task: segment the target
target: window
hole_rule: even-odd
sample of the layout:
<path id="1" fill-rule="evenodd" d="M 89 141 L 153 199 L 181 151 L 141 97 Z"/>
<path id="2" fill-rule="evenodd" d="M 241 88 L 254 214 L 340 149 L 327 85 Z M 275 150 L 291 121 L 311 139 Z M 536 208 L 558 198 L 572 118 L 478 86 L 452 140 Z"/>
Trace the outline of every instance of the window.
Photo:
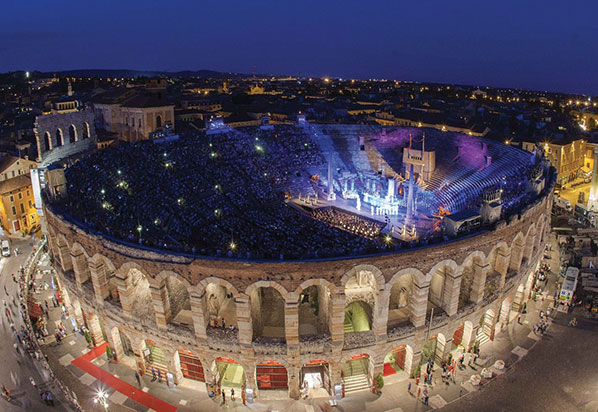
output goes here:
<path id="1" fill-rule="evenodd" d="M 16 207 L 14 206 L 12 206 L 12 212 L 13 216 L 16 215 Z"/>
<path id="2" fill-rule="evenodd" d="M 24 205 L 25 204 L 21 203 L 20 204 L 21 213 L 24 213 L 25 212 Z"/>
<path id="3" fill-rule="evenodd" d="M 14 196 L 12 195 L 10 195 L 9 199 L 11 203 L 14 202 Z"/>
<path id="4" fill-rule="evenodd" d="M 33 207 L 32 206 L 32 202 L 30 199 L 28 202 L 29 208 Z"/>
<path id="5" fill-rule="evenodd" d="M 141 118 L 139 118 L 138 121 L 138 127 L 141 128 Z"/>
<path id="6" fill-rule="evenodd" d="M 26 193 L 27 194 L 25 195 L 30 196 L 30 192 L 27 188 Z"/>
<path id="7" fill-rule="evenodd" d="M 20 191 L 18 194 L 18 198 L 19 200 L 22 199 L 22 194 Z"/>
<path id="8" fill-rule="evenodd" d="M 13 169 L 12 173 L 12 177 L 15 177 L 15 172 Z"/>
<path id="9" fill-rule="evenodd" d="M 4 180 L 8 179 L 7 178 L 7 174 L 5 173 L 2 175 L 4 176 Z"/>

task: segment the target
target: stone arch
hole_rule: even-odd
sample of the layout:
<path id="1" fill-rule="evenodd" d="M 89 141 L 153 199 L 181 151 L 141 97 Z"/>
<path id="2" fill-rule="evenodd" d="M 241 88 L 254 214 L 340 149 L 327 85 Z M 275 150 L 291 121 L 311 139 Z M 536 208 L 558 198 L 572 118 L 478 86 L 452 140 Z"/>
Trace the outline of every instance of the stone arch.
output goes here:
<path id="1" fill-rule="evenodd" d="M 46 131 L 44 134 L 44 138 L 45 150 L 48 151 L 52 150 L 53 148 L 52 141 L 52 137 L 49 131 Z"/>
<path id="2" fill-rule="evenodd" d="M 511 297 L 507 296 L 502 302 L 499 308 L 500 309 L 498 322 L 500 323 L 500 327 L 502 328 L 507 326 L 510 321 L 510 316 L 513 300 Z"/>
<path id="3" fill-rule="evenodd" d="M 91 280 L 90 270 L 88 264 L 89 256 L 82 245 L 78 242 L 74 242 L 70 250 L 70 254 L 72 262 L 73 269 L 75 276 L 76 281 L 78 286 L 82 285 L 86 282 Z"/>
<path id="4" fill-rule="evenodd" d="M 155 314 L 151 287 L 155 282 L 148 273 L 138 264 L 134 262 L 127 262 L 120 266 L 116 273 L 119 280 L 119 284 L 118 288 L 123 312 L 132 315 L 133 317 L 142 321 L 153 321 Z"/>
<path id="5" fill-rule="evenodd" d="M 209 382 L 211 374 L 209 367 L 210 363 L 199 353 L 188 348 L 184 349 L 180 348 L 175 353 L 175 358 L 178 358 L 178 363 L 176 360 L 174 364 L 178 364 L 182 377 L 188 379 L 201 382 Z"/>
<path id="6" fill-rule="evenodd" d="M 360 300 L 354 300 L 347 303 L 345 309 L 345 316 L 344 327 L 345 333 L 358 332 L 365 332 L 373 329 L 374 323 L 374 307 L 367 302 Z"/>
<path id="7" fill-rule="evenodd" d="M 256 362 L 254 367 L 256 384 L 258 390 L 288 390 L 290 386 L 289 381 L 290 368 L 288 362 L 282 360 L 267 358 Z"/>
<path id="8" fill-rule="evenodd" d="M 403 371 L 409 375 L 412 369 L 413 355 L 413 348 L 407 344 L 401 344 L 403 345 L 396 346 L 386 352 L 384 359 L 383 372 L 383 377 L 394 375 Z"/>
<path id="9" fill-rule="evenodd" d="M 246 293 L 249 297 L 249 301 L 253 332 L 253 339 L 278 340 L 286 339 L 286 299 L 288 295 L 286 289 L 277 283 L 272 281 L 258 281 L 247 287 Z M 266 303 L 268 310 L 264 309 Z"/>
<path id="10" fill-rule="evenodd" d="M 469 350 L 469 348 L 472 342 L 474 327 L 473 323 L 468 320 L 462 323 L 455 331 L 451 341 L 457 348 L 461 348 L 465 351 Z"/>
<path id="11" fill-rule="evenodd" d="M 460 286 L 459 299 L 459 308 L 465 306 L 471 302 L 476 303 L 480 301 L 483 297 L 483 292 L 485 285 L 487 273 L 484 268 L 487 260 L 485 254 L 481 251 L 472 251 L 464 260 L 460 267 L 462 275 Z"/>
<path id="12" fill-rule="evenodd" d="M 385 280 L 380 269 L 373 265 L 366 264 L 362 264 L 356 266 L 343 275 L 341 279 L 341 285 L 346 288 L 346 284 L 357 274 L 362 271 L 366 272 L 370 272 L 374 277 L 376 281 L 376 286 L 378 290 L 382 290 L 385 284 Z"/>
<path id="13" fill-rule="evenodd" d="M 388 295 L 388 309 L 387 330 L 400 327 L 409 322 L 413 323 L 416 315 L 416 306 L 418 303 L 416 297 L 416 288 L 423 283 L 428 283 L 424 274 L 416 268 L 406 268 L 395 273 L 386 285 L 384 294 Z"/>
<path id="14" fill-rule="evenodd" d="M 63 133 L 61 128 L 57 128 L 56 133 L 56 142 L 55 147 L 59 147 L 64 145 L 64 138 Z"/>
<path id="15" fill-rule="evenodd" d="M 61 232 L 56 237 L 56 246 L 55 250 L 59 255 L 55 257 L 60 264 L 61 269 L 65 272 L 70 272 L 73 268 L 72 264 L 72 260 L 70 256 L 70 249 L 67 238 Z"/>
<path id="16" fill-rule="evenodd" d="M 518 271 L 520 268 L 523 260 L 524 254 L 525 241 L 525 237 L 521 231 L 519 231 L 511 243 L 511 258 L 509 268 L 513 270 Z"/>
<path id="17" fill-rule="evenodd" d="M 454 279 L 460 279 L 460 269 L 456 262 L 450 259 L 447 259 L 437 263 L 429 272 L 427 277 L 430 279 L 430 285 L 428 297 L 429 304 L 443 310 L 447 313 L 451 313 L 453 309 L 458 303 L 458 290 L 454 291 Z"/>
<path id="18" fill-rule="evenodd" d="M 78 135 L 76 127 L 74 124 L 71 124 L 68 129 L 69 137 L 69 143 L 73 143 L 77 141 L 78 141 Z"/>
<path id="19" fill-rule="evenodd" d="M 208 285 L 211 284 L 216 284 L 223 287 L 227 290 L 231 291 L 234 297 L 240 297 L 240 293 L 233 284 L 226 280 L 221 278 L 215 277 L 208 277 L 201 280 L 196 287 L 198 292 L 200 296 L 204 294 Z"/>
<path id="20" fill-rule="evenodd" d="M 156 129 L 160 129 L 161 128 L 163 124 L 162 123 L 162 117 L 161 115 L 157 115 L 156 118 Z"/>
<path id="21" fill-rule="evenodd" d="M 335 291 L 335 285 L 323 279 L 311 279 L 302 283 L 295 291 L 295 295 L 299 296 L 298 315 L 298 335 L 306 337 L 311 336 L 330 335 L 331 328 L 331 324 L 333 317 L 332 308 Z"/>
<path id="22" fill-rule="evenodd" d="M 190 296 L 194 289 L 185 278 L 172 271 L 162 271 L 155 277 L 163 282 L 162 286 L 165 290 L 165 294 L 162 298 L 165 311 L 165 320 L 174 324 L 182 325 L 192 330 L 193 321 L 192 317 Z"/>

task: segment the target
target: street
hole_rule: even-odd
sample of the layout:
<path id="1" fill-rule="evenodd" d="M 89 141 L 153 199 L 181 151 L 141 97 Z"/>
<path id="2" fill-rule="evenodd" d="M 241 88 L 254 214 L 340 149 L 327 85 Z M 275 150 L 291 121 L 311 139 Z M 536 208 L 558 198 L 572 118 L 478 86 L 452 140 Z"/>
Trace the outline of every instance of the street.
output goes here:
<path id="1" fill-rule="evenodd" d="M 12 346 L 16 342 L 3 309 L 0 319 L 0 358 L 4 361 L 0 370 L 0 384 L 6 385 L 11 391 L 11 403 L 4 399 L 0 399 L 0 411 L 21 411 L 25 409 L 32 411 L 45 411 L 49 410 L 70 411 L 61 401 L 62 397 L 55 385 L 48 382 L 49 376 L 38 361 L 34 360 L 24 353 L 23 348 L 19 344 L 19 355 Z M 19 331 L 24 324 L 19 312 L 19 303 L 17 295 L 18 285 L 12 279 L 12 274 L 17 275 L 21 265 L 25 263 L 32 249 L 30 236 L 22 239 L 10 239 L 11 247 L 11 256 L 7 258 L 2 257 L 1 264 L 0 289 L 2 294 L 3 306 L 7 304 L 11 311 L 15 329 Z M 39 389 L 50 391 L 55 399 L 54 407 L 48 406 L 42 401 L 37 389 L 29 382 L 31 376 Z M 15 256 L 14 249 L 19 248 L 19 255 Z M 17 306 L 11 303 L 14 295 Z M 43 370 L 42 374 L 38 373 L 38 368 Z M 8 292 L 8 297 L 5 293 L 4 286 Z"/>

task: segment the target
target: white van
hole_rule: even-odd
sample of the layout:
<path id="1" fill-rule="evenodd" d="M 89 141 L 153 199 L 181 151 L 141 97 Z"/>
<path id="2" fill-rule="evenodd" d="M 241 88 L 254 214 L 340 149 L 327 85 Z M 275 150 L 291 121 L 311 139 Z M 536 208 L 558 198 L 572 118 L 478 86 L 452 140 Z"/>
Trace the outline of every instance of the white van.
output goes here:
<path id="1" fill-rule="evenodd" d="M 570 201 L 567 199 L 561 197 L 557 197 L 555 201 L 555 206 L 559 208 L 563 209 L 569 212 L 573 211 L 572 210 L 572 207 Z"/>
<path id="2" fill-rule="evenodd" d="M 9 242 L 8 240 L 4 240 L 1 242 L 2 256 L 6 257 L 9 257 L 11 254 Z"/>

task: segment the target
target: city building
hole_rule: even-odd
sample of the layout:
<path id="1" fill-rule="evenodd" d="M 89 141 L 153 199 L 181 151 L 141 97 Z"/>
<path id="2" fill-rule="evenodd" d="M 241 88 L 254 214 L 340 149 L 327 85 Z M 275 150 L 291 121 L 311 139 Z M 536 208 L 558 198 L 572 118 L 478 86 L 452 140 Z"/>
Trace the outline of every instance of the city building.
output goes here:
<path id="1" fill-rule="evenodd" d="M 27 173 L 19 176 L 0 181 L 0 221 L 4 231 L 11 233 L 29 233 L 39 229 L 39 218 L 35 206 L 33 192 L 30 175 Z"/>

